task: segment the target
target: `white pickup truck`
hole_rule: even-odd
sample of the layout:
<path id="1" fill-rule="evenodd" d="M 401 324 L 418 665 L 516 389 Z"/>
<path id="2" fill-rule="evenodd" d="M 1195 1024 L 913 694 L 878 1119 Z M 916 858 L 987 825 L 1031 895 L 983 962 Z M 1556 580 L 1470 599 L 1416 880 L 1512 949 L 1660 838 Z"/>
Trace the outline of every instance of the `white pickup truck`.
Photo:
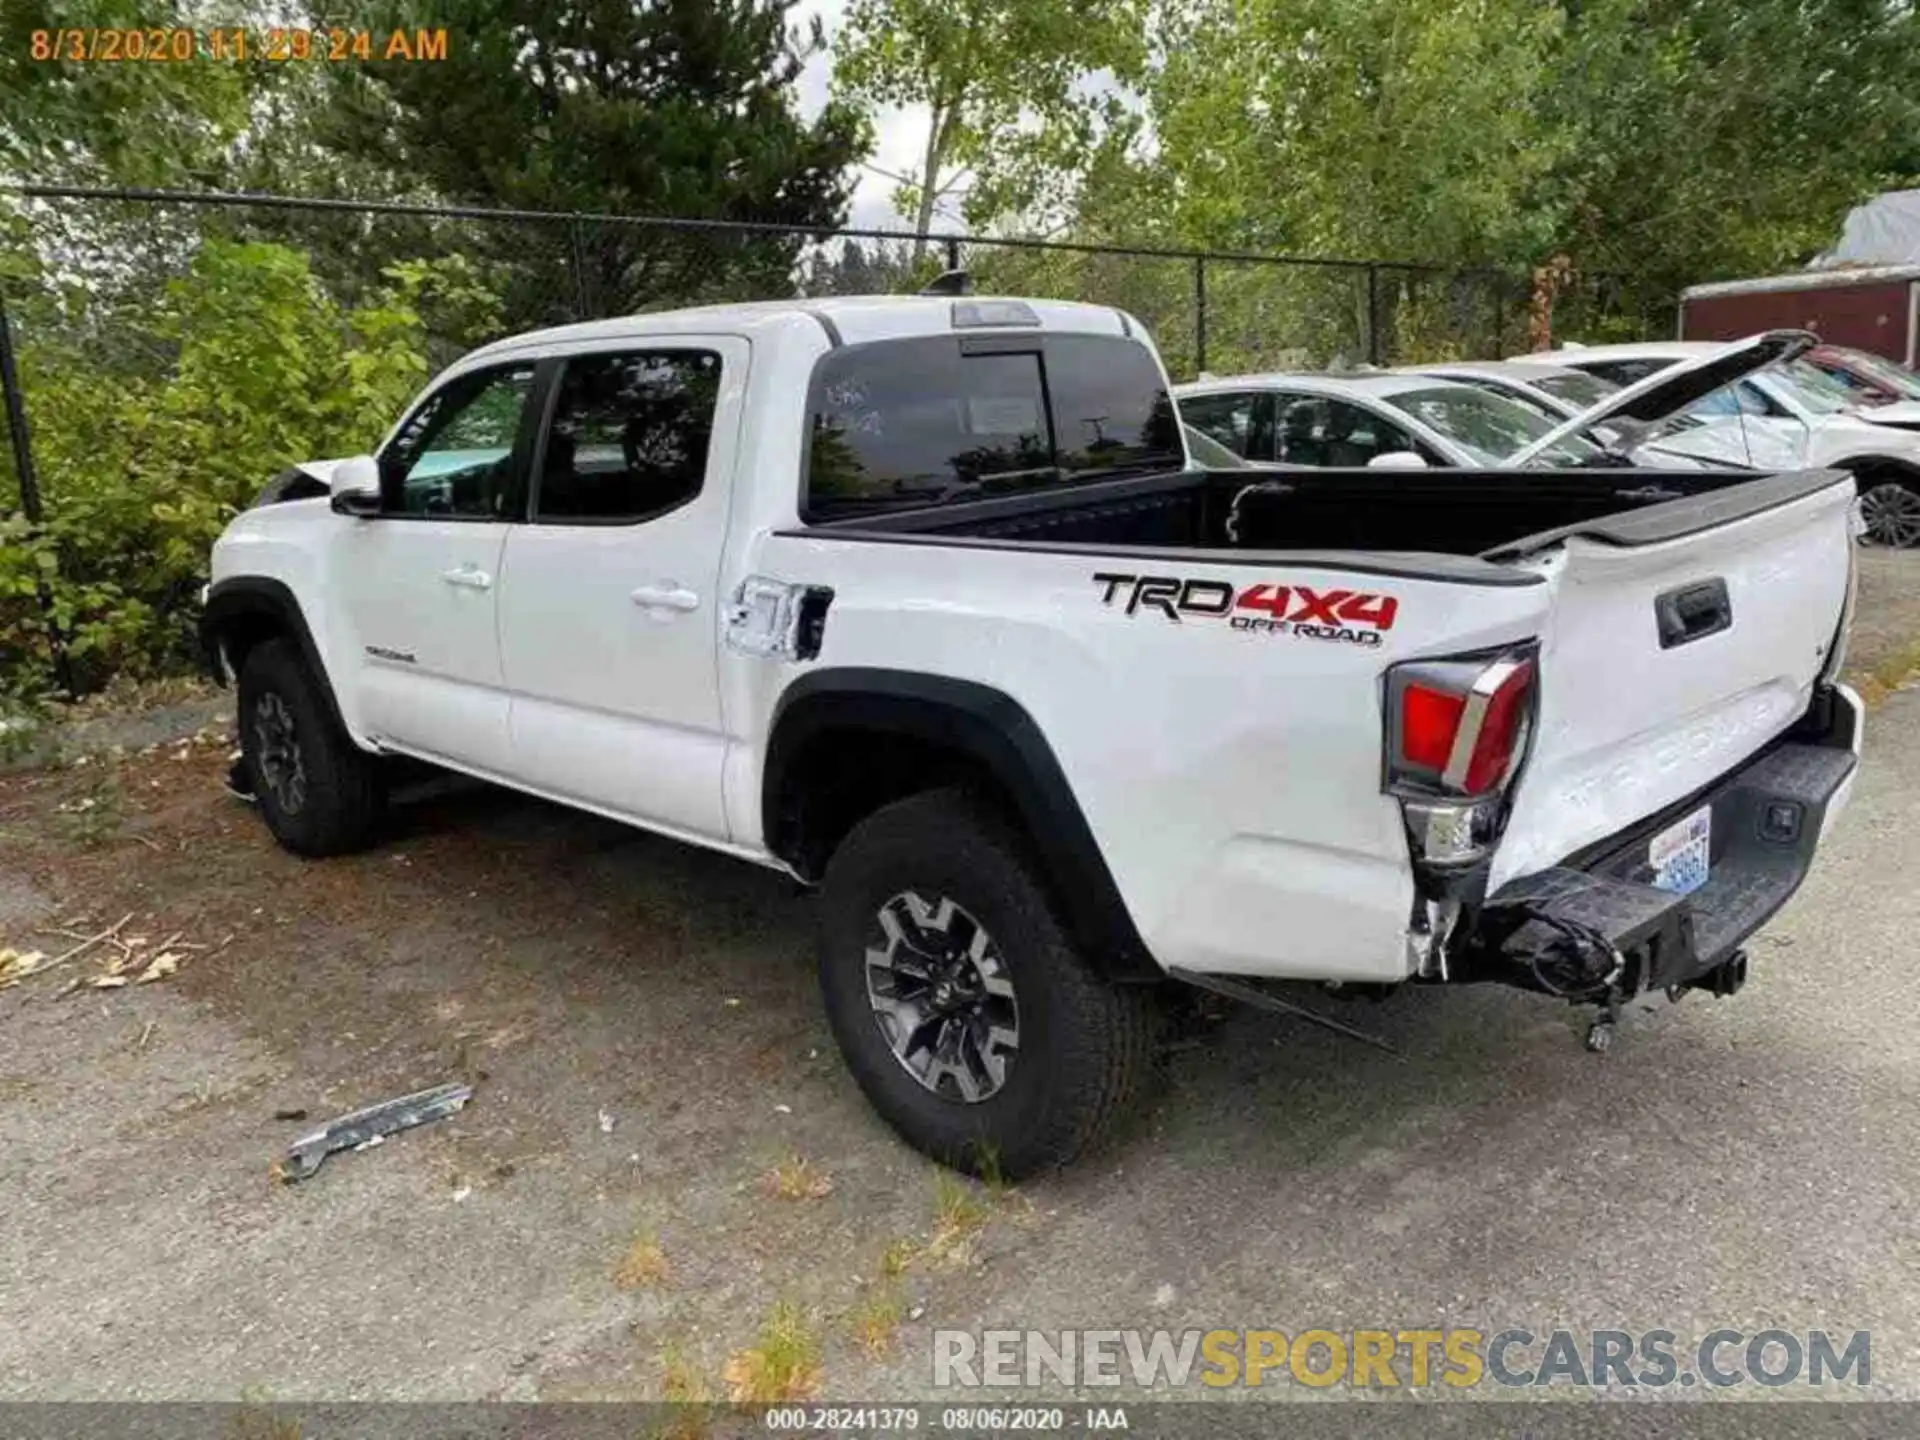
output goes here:
<path id="1" fill-rule="evenodd" d="M 1596 1043 L 1621 1000 L 1649 990 L 1732 992 L 1746 974 L 1741 943 L 1791 896 L 1848 793 L 1860 745 L 1861 707 L 1838 679 L 1852 589 L 1854 484 L 1843 473 L 1214 471 L 1190 467 L 1162 365 L 1138 323 L 1112 308 L 962 295 L 773 302 L 627 317 L 515 337 L 473 352 L 432 383 L 373 456 L 296 468 L 234 520 L 214 549 L 203 631 L 215 672 L 237 680 L 244 771 L 279 842 L 316 857 L 372 842 L 390 755 L 425 760 L 779 869 L 821 889 L 820 977 L 830 1024 L 860 1086 L 906 1140 L 946 1162 L 1016 1175 L 1072 1159 L 1117 1115 L 1149 1066 L 1157 996 L 1179 980 L 1284 1008 L 1270 981 L 1318 981 L 1351 994 L 1409 982 L 1501 981 L 1597 1006 Z"/>

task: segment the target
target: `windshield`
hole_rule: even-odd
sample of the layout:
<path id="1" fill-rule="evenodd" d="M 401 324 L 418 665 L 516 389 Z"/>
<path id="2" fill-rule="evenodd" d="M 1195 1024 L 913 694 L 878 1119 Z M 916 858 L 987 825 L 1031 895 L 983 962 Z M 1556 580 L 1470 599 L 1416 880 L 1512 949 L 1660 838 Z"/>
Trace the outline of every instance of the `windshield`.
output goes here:
<path id="1" fill-rule="evenodd" d="M 1619 390 L 1620 386 L 1596 376 L 1576 371 L 1545 372 L 1531 382 L 1539 389 L 1580 409 L 1585 409 L 1597 404 Z"/>
<path id="2" fill-rule="evenodd" d="M 1521 389 L 1499 379 L 1474 375 L 1457 376 L 1458 383 L 1467 384 L 1486 393 L 1501 397 L 1552 423 L 1557 423 L 1566 417 L 1552 409 L 1547 403 Z"/>
<path id="3" fill-rule="evenodd" d="M 1886 389 L 1906 399 L 1920 399 L 1920 376 L 1899 365 L 1871 353 L 1853 350 L 1844 352 L 1846 364 L 1852 369 L 1868 377 Z"/>
<path id="4" fill-rule="evenodd" d="M 1815 414 L 1838 414 L 1852 408 L 1857 402 L 1847 387 L 1822 370 L 1802 359 L 1796 359 L 1774 367 L 1766 373 L 1769 378 L 1790 392 L 1791 397 L 1807 410 Z"/>
<path id="5" fill-rule="evenodd" d="M 1476 463 L 1492 466 L 1550 433 L 1553 423 L 1500 396 L 1458 385 L 1403 392 L 1387 397 L 1387 403 L 1430 427 L 1461 449 Z M 1541 454 L 1542 463 L 1574 465 L 1592 461 L 1601 451 L 1586 440 L 1571 437 Z"/>

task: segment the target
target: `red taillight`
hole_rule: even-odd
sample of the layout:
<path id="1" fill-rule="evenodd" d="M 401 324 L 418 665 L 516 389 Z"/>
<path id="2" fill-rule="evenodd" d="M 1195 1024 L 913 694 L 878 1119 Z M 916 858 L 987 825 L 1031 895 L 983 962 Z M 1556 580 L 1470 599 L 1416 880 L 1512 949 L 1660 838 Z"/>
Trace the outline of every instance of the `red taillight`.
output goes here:
<path id="1" fill-rule="evenodd" d="M 1389 779 L 1457 795 L 1478 796 L 1494 791 L 1506 780 L 1525 738 L 1536 671 L 1531 655 L 1512 654 L 1489 660 L 1420 662 L 1396 667 L 1389 674 L 1390 722 L 1393 736 Z"/>
<path id="2" fill-rule="evenodd" d="M 1505 677 L 1497 681 L 1482 713 L 1479 733 L 1475 740 L 1460 787 L 1465 794 L 1476 795 L 1489 791 L 1505 779 L 1523 733 L 1527 702 L 1533 685 L 1534 667 L 1531 659 L 1517 663 Z"/>
<path id="3" fill-rule="evenodd" d="M 1452 751 L 1460 719 L 1465 708 L 1465 696 L 1416 683 L 1408 683 L 1400 694 L 1400 757 L 1407 764 L 1436 772 L 1444 771 Z"/>

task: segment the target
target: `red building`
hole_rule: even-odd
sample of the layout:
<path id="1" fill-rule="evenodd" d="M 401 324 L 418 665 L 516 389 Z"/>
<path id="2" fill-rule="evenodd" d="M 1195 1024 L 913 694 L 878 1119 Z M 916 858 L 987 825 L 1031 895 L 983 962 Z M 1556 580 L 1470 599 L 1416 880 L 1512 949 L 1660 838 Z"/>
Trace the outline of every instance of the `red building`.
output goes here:
<path id="1" fill-rule="evenodd" d="M 1681 294 L 1678 338 L 1685 340 L 1731 340 L 1774 328 L 1810 329 L 1827 343 L 1865 350 L 1913 368 L 1920 357 L 1920 263 L 1812 270 L 1785 275 L 1691 286 Z"/>

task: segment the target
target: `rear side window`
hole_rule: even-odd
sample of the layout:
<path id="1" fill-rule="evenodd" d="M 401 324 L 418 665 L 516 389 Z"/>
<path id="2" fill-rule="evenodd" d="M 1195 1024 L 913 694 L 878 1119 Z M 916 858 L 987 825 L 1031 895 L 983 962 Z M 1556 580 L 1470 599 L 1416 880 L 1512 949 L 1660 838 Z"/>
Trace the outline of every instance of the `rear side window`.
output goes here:
<path id="1" fill-rule="evenodd" d="M 1059 336 L 937 336 L 875 343 L 832 351 L 816 368 L 810 400 L 810 438 L 805 515 L 816 521 L 1048 487 L 1185 463 L 1172 405 L 1158 367 L 1146 347 L 1121 337 Z"/>
<path id="2" fill-rule="evenodd" d="M 534 491 L 534 520 L 539 523 L 631 523 L 663 514 L 698 495 L 703 483 L 722 367 L 721 356 L 707 350 L 668 350 L 573 357 L 566 361 Z"/>
<path id="3" fill-rule="evenodd" d="M 1251 391 L 1190 396 L 1180 402 L 1180 412 L 1187 422 L 1240 457 L 1247 457 L 1252 445 L 1256 396 Z"/>

